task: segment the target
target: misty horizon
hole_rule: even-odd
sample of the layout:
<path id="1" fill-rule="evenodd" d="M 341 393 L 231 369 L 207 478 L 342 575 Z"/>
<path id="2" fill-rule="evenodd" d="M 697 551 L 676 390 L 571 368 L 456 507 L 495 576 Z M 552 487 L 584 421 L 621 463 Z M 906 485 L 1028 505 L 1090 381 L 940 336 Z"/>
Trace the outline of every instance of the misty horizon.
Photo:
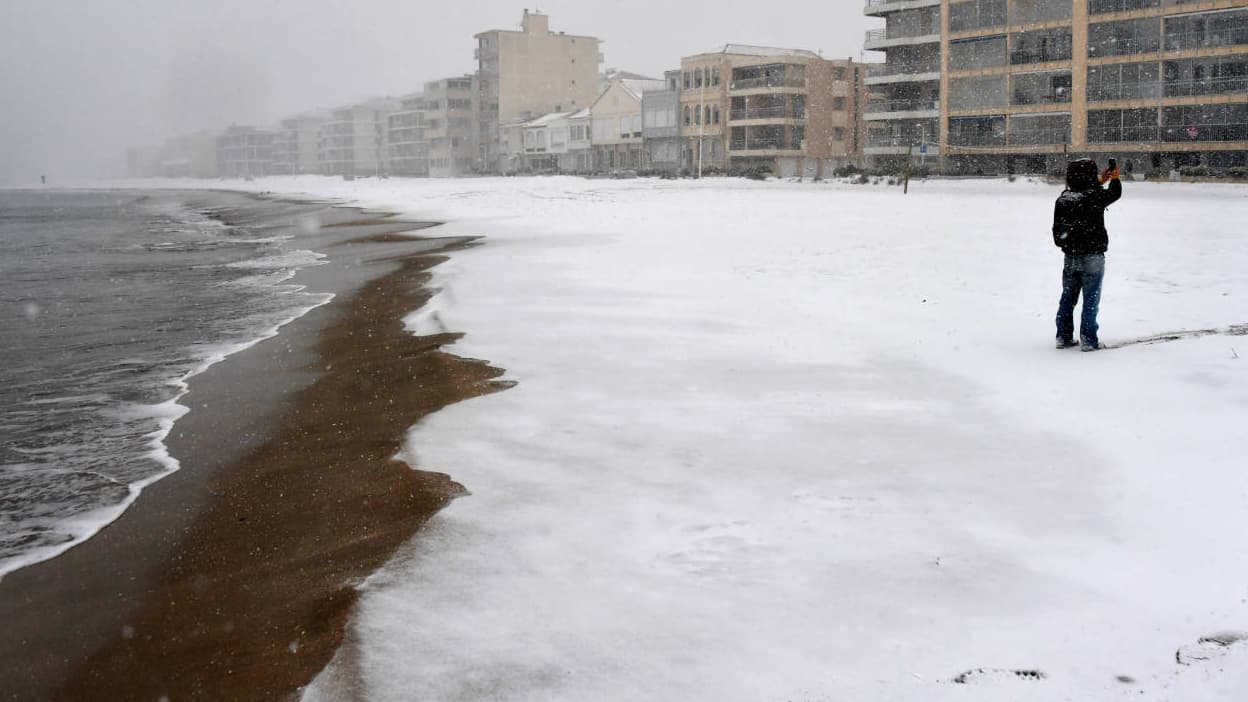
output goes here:
<path id="1" fill-rule="evenodd" d="M 820 50 L 825 57 L 862 59 L 862 31 L 878 21 L 863 15 L 859 2 L 838 6 L 803 1 L 770 3 L 762 16 L 754 4 L 693 1 L 676 8 L 648 0 L 591 7 L 564 0 L 534 8 L 493 0 L 470 3 L 452 14 L 429 9 L 431 4 L 375 0 L 352 7 L 334 0 L 277 0 L 262 7 L 239 0 L 208 2 L 139 0 L 121 8 L 71 0 L 51 6 L 30 4 L 9 7 L 0 34 L 3 93 L 14 97 L 0 122 L 0 184 L 29 185 L 46 175 L 50 184 L 122 175 L 126 147 L 161 144 L 167 138 L 203 130 L 220 130 L 233 124 L 267 126 L 294 114 L 356 103 L 370 98 L 418 93 L 425 82 L 474 72 L 475 33 L 517 28 L 525 8 L 549 14 L 552 30 L 595 36 L 603 42 L 603 70 L 611 68 L 657 77 L 679 65 L 679 58 L 738 43 Z"/>

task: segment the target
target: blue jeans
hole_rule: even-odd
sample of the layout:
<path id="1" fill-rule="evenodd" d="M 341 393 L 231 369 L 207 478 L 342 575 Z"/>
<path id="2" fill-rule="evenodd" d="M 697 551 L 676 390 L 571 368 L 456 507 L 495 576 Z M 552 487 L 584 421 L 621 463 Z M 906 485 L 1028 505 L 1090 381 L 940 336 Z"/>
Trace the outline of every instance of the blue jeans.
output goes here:
<path id="1" fill-rule="evenodd" d="M 1097 317 L 1104 274 L 1105 254 L 1072 255 L 1066 254 L 1062 277 L 1062 292 L 1056 317 L 1057 337 L 1064 340 L 1071 339 L 1074 331 L 1073 316 L 1074 309 L 1082 291 L 1083 299 L 1080 333 L 1082 343 L 1095 345 L 1099 343 Z"/>

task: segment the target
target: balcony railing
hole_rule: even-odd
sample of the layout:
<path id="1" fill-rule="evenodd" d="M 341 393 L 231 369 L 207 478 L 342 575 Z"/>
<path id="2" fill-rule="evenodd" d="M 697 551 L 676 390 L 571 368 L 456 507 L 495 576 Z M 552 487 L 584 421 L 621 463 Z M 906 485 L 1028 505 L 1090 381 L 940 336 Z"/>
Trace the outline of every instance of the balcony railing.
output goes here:
<path id="1" fill-rule="evenodd" d="M 896 30 L 889 32 L 884 28 L 880 28 L 869 30 L 865 33 L 865 44 L 869 45 L 892 40 L 931 37 L 937 37 L 940 33 L 939 27 L 914 27 L 904 31 Z"/>
<path id="2" fill-rule="evenodd" d="M 938 99 L 895 99 L 869 102 L 865 109 L 865 113 L 902 112 L 925 111 L 936 111 L 940 109 Z"/>
<path id="3" fill-rule="evenodd" d="M 729 89 L 734 91 L 761 88 L 778 88 L 782 87 L 795 88 L 805 88 L 805 78 L 790 76 L 763 76 L 765 77 L 735 80 L 730 82 Z"/>
<path id="4" fill-rule="evenodd" d="M 917 154 L 922 144 L 927 143 L 929 150 L 938 145 L 938 140 L 930 135 L 925 138 L 920 135 L 868 134 L 866 141 L 866 147 L 906 147 L 913 146 Z"/>
<path id="5" fill-rule="evenodd" d="M 1164 46 L 1166 51 L 1175 51 L 1233 46 L 1248 44 L 1248 25 L 1197 31 L 1191 31 L 1180 33 L 1165 33 L 1164 38 Z"/>
<path id="6" fill-rule="evenodd" d="M 869 77 L 888 77 L 902 75 L 910 75 L 939 73 L 940 69 L 939 63 L 934 62 L 929 64 L 912 64 L 896 63 L 874 64 L 871 73 Z"/>
<path id="7" fill-rule="evenodd" d="M 1014 131 L 1009 134 L 1007 142 L 1011 145 L 1057 145 L 1069 143 L 1070 139 L 1070 127 Z"/>
<path id="8" fill-rule="evenodd" d="M 1070 60 L 1073 54 L 1069 46 L 1058 49 L 1047 49 L 1013 50 L 1010 55 L 1010 64 L 1015 65 L 1041 63 Z"/>
<path id="9" fill-rule="evenodd" d="M 780 118 L 787 119 L 805 119 L 805 113 L 796 114 L 786 107 L 782 106 L 742 109 L 734 109 L 730 111 L 730 119 L 735 120 Z"/>
<path id="10" fill-rule="evenodd" d="M 729 146 L 729 150 L 736 151 L 761 150 L 800 150 L 800 145 L 793 146 L 788 144 L 782 139 L 747 139 L 745 140 L 731 140 Z"/>
<path id="11" fill-rule="evenodd" d="M 1164 96 L 1169 97 L 1181 97 L 1211 95 L 1231 93 L 1248 93 L 1248 75 L 1224 78 L 1220 77 L 1208 79 L 1184 81 L 1169 81 L 1164 84 Z"/>

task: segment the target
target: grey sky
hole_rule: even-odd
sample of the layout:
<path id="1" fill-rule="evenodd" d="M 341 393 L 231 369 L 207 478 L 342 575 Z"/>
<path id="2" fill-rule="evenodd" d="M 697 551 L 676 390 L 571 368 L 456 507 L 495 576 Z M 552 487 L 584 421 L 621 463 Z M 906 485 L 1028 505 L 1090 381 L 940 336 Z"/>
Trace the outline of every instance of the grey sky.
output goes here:
<path id="1" fill-rule="evenodd" d="M 517 28 L 526 2 L 387 0 L 0 0 L 0 95 L 7 97 L 0 113 L 0 184 L 30 183 L 46 172 L 53 182 L 115 174 L 126 144 L 158 143 L 170 135 L 231 124 L 265 124 L 304 109 L 335 106 L 377 95 L 398 95 L 419 90 L 424 81 L 473 71 L 474 33 L 485 30 Z M 823 50 L 824 56 L 860 58 L 863 30 L 878 23 L 862 15 L 862 0 L 553 0 L 531 7 L 550 14 L 552 30 L 597 36 L 604 41 L 605 66 L 655 75 L 677 65 L 680 57 L 732 42 Z"/>

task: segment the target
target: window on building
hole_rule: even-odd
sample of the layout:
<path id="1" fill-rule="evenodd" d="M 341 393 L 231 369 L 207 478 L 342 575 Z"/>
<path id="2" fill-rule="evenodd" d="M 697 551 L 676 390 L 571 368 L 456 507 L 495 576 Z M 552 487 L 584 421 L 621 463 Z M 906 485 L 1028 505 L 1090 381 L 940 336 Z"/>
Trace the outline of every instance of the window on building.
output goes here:
<path id="1" fill-rule="evenodd" d="M 1007 65 L 1007 40 L 1006 35 L 993 35 L 949 42 L 949 66 L 951 70 L 964 70 L 999 67 Z"/>
<path id="2" fill-rule="evenodd" d="M 844 67 L 835 67 L 834 70 L 834 80 L 839 81 L 845 80 L 846 70 Z"/>
<path id="3" fill-rule="evenodd" d="M 703 68 L 697 68 L 694 72 L 694 84 L 695 88 L 699 88 L 703 87 Z"/>
<path id="4" fill-rule="evenodd" d="M 1011 43 L 1010 63 L 1015 65 L 1070 60 L 1072 53 L 1072 36 L 1070 27 L 1057 28 L 1022 32 L 1012 34 Z"/>
<path id="5" fill-rule="evenodd" d="M 690 106 L 686 105 L 683 111 L 683 124 L 686 126 L 690 126 L 691 122 L 691 111 Z"/>
<path id="6" fill-rule="evenodd" d="M 1114 56 L 1156 52 L 1161 48 L 1161 28 L 1160 17 L 1135 19 L 1089 24 L 1088 41 L 1088 57 Z"/>
<path id="7" fill-rule="evenodd" d="M 1011 105 L 1067 103 L 1071 101 L 1072 73 L 1065 71 L 1058 72 L 1016 73 L 1011 76 Z"/>
<path id="8" fill-rule="evenodd" d="M 1108 64 L 1089 66 L 1088 75 L 1087 95 L 1090 102 L 1114 100 L 1158 98 L 1161 93 L 1157 61 L 1139 63 Z"/>
<path id="9" fill-rule="evenodd" d="M 843 142 L 845 139 L 845 129 L 841 127 L 833 127 L 833 140 L 837 142 Z"/>
<path id="10" fill-rule="evenodd" d="M 1022 24 L 1068 20 L 1072 18 L 1072 0 L 1014 0 L 1011 4 L 1011 23 Z"/>
<path id="11" fill-rule="evenodd" d="M 720 124 L 720 107 L 717 105 L 713 107 L 713 112 L 714 124 Z"/>
<path id="12" fill-rule="evenodd" d="M 1237 104 L 1212 104 L 1163 107 L 1161 117 L 1161 132 L 1162 142 L 1184 142 L 1207 141 L 1219 142 L 1248 140 L 1248 102 Z"/>
<path id="13" fill-rule="evenodd" d="M 712 79 L 713 81 L 712 85 L 716 86 L 720 86 L 720 69 L 717 65 L 711 69 L 712 71 Z"/>
<path id="14" fill-rule="evenodd" d="M 998 26 L 1006 24 L 1007 18 L 1006 8 L 1007 4 L 1006 0 L 971 0 L 967 2 L 958 2 L 949 4 L 949 15 L 950 31 L 954 32 Z"/>
<path id="15" fill-rule="evenodd" d="M 683 88 L 688 90 L 691 86 L 691 76 L 690 71 L 687 70 L 683 72 Z"/>
<path id="16" fill-rule="evenodd" d="M 791 128 L 790 137 L 790 141 L 789 148 L 794 149 L 804 149 L 805 131 L 804 126 L 795 126 Z"/>
<path id="17" fill-rule="evenodd" d="M 845 111 L 846 99 L 838 96 L 833 98 L 833 110 L 838 111 Z M 804 100 L 803 102 L 803 114 L 804 112 Z M 795 102 L 795 112 L 796 110 L 796 100 Z"/>
<path id="18" fill-rule="evenodd" d="M 710 125 L 712 122 L 712 107 L 708 105 L 704 109 L 705 114 L 704 121 L 705 124 Z"/>
<path id="19" fill-rule="evenodd" d="M 1165 36 L 1164 41 L 1166 50 L 1188 50 L 1248 44 L 1248 9 L 1243 10 L 1225 11 L 1172 17 L 1165 19 Z"/>
<path id="20" fill-rule="evenodd" d="M 1164 86 L 1164 96 L 1169 97 L 1179 97 L 1226 94 L 1248 94 L 1248 56 L 1242 55 L 1214 57 L 1176 61 L 1167 61 L 1163 64 Z"/>
<path id="21" fill-rule="evenodd" d="M 1119 110 L 1092 110 L 1088 112 L 1087 142 L 1092 143 L 1153 142 L 1158 139 L 1158 110 L 1154 108 Z"/>
<path id="22" fill-rule="evenodd" d="M 694 121 L 695 125 L 701 125 L 702 121 L 701 117 L 702 113 L 701 109 L 698 107 L 694 107 L 693 111 L 694 113 Z"/>
<path id="23" fill-rule="evenodd" d="M 1015 115 L 1009 119 L 1008 143 L 1012 145 L 1048 145 L 1070 143 L 1071 118 L 1069 113 L 1044 115 Z"/>
<path id="24" fill-rule="evenodd" d="M 1003 146 L 1006 142 L 1006 127 L 1004 114 L 978 117 L 949 118 L 949 144 L 956 146 Z"/>
<path id="25" fill-rule="evenodd" d="M 953 110 L 972 109 L 991 107 L 1001 107 L 1006 105 L 1006 75 L 990 75 L 951 79 L 949 83 L 949 108 Z"/>

